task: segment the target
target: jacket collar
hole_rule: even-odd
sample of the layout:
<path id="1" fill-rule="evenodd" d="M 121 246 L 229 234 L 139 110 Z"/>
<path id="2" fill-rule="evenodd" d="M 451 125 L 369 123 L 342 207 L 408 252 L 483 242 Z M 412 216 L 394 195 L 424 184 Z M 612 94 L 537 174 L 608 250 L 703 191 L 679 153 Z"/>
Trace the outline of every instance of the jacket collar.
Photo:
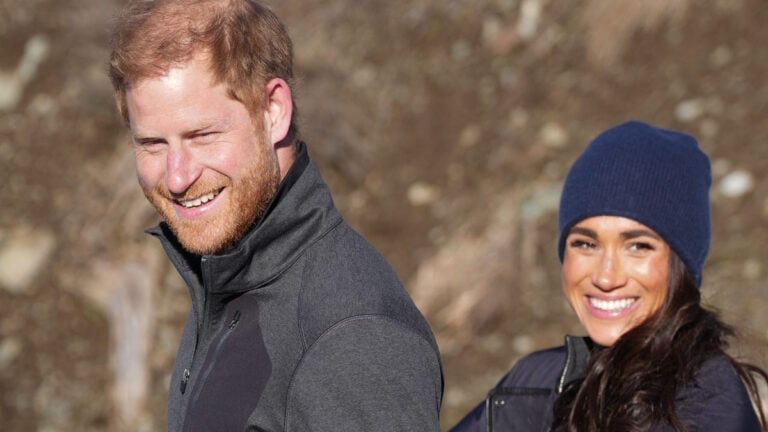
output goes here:
<path id="1" fill-rule="evenodd" d="M 341 221 L 341 217 L 334 205 L 328 188 L 310 157 L 304 143 L 298 142 L 297 147 L 297 157 L 283 180 L 267 210 L 237 245 L 222 254 L 201 256 L 192 254 L 184 250 L 167 224 L 163 222 L 146 232 L 159 238 L 169 258 L 189 286 L 202 283 L 210 294 L 235 294 L 262 286 L 279 276 L 311 245 Z"/>
<path id="2" fill-rule="evenodd" d="M 566 362 L 557 385 L 557 393 L 561 393 L 567 384 L 578 379 L 583 379 L 586 375 L 587 368 L 590 356 L 592 351 L 596 346 L 590 338 L 586 337 L 577 337 L 569 335 L 565 337 L 566 357 Z"/>

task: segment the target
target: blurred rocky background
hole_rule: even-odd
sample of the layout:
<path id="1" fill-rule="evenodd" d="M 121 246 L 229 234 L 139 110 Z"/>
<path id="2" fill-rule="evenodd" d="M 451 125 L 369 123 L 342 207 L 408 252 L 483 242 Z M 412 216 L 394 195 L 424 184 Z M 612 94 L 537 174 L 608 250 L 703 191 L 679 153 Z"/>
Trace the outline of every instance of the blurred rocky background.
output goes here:
<path id="1" fill-rule="evenodd" d="M 272 5 L 287 23 L 295 42 L 303 134 L 331 186 L 341 211 L 391 262 L 434 327 L 443 355 L 447 386 L 441 416 L 445 430 L 457 421 L 523 353 L 560 343 L 564 333 L 582 332 L 561 294 L 555 248 L 557 199 L 567 167 L 588 141 L 602 129 L 632 117 L 695 133 L 713 160 L 714 238 L 703 287 L 706 300 L 740 330 L 732 352 L 768 367 L 768 59 L 768 3 L 764 0 L 273 0 Z M 168 377 L 188 299 L 185 288 L 156 243 L 142 232 L 157 220 L 135 184 L 131 145 L 114 109 L 106 68 L 108 29 L 123 0 L 0 0 L 0 407 L 0 428 L 5 431 L 163 431 Z"/>

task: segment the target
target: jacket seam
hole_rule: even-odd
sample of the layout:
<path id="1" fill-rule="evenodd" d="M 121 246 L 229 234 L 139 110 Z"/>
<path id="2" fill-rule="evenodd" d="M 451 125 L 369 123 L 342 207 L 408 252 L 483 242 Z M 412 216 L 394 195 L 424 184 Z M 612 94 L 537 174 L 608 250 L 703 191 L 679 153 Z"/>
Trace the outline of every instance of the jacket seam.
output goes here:
<path id="1" fill-rule="evenodd" d="M 302 272 L 302 276 L 299 282 L 299 287 L 297 295 L 296 322 L 302 349 L 302 351 L 306 351 L 308 348 L 305 331 L 302 325 L 303 307 L 303 298 L 305 290 L 308 270 L 306 264 Z M 309 262 L 312 255 L 313 247 L 333 231 L 335 231 L 343 222 L 343 218 L 339 217 L 339 220 L 327 230 L 319 235 L 299 256 L 279 274 L 282 274 L 293 266 L 297 261 L 303 257 Z"/>
<path id="2" fill-rule="evenodd" d="M 551 388 L 535 387 L 497 387 L 492 389 L 488 397 L 500 396 L 521 395 L 527 396 L 528 395 L 540 395 L 547 394 L 551 393 L 552 389 Z"/>
<path id="3" fill-rule="evenodd" d="M 561 394 L 564 388 L 565 382 L 566 377 L 574 355 L 572 343 L 569 337 L 567 335 L 565 344 L 566 346 L 566 357 L 565 364 L 563 368 L 557 388 L 557 393 Z"/>
<path id="4" fill-rule="evenodd" d="M 408 332 L 416 335 L 429 346 L 434 350 L 429 340 L 424 337 L 420 332 L 416 331 L 405 323 L 385 314 L 361 314 L 359 315 L 349 316 L 334 323 L 324 330 L 304 351 L 300 357 L 291 375 L 287 391 L 285 397 L 285 406 L 283 430 L 287 430 L 288 426 L 290 404 L 289 399 L 295 384 L 295 378 L 298 372 L 301 368 L 306 358 L 317 344 L 327 335 L 337 329 L 358 321 L 369 321 L 381 319 L 394 324 Z M 439 354 L 437 358 L 440 366 Z"/>

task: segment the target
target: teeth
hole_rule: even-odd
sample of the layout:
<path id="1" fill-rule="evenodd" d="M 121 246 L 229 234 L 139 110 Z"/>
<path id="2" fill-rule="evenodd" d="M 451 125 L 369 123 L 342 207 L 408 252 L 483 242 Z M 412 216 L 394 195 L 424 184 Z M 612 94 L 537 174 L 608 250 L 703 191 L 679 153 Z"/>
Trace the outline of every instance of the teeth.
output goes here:
<path id="1" fill-rule="evenodd" d="M 208 194 L 193 200 L 185 201 L 179 201 L 180 204 L 186 208 L 191 208 L 199 206 L 202 204 L 206 203 L 214 198 L 216 194 L 214 191 Z"/>
<path id="2" fill-rule="evenodd" d="M 627 298 L 619 300 L 602 300 L 591 297 L 590 296 L 589 301 L 592 306 L 598 309 L 606 311 L 616 311 L 625 309 L 632 305 L 637 299 L 631 298 Z"/>

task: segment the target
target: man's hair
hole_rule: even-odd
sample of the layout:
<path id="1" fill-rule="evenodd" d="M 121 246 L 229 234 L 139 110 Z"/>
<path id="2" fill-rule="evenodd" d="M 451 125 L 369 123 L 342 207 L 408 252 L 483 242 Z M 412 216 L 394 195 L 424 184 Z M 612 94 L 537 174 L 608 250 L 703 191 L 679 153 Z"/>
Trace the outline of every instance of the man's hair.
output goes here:
<path id="1" fill-rule="evenodd" d="M 216 82 L 224 83 L 231 97 L 244 104 L 253 117 L 262 111 L 265 103 L 264 86 L 272 78 L 281 78 L 293 87 L 293 61 L 292 44 L 285 26 L 269 8 L 252 0 L 133 0 L 118 19 L 113 32 L 109 71 L 119 111 L 125 122 L 129 123 L 125 96 L 131 85 L 142 79 L 163 76 L 170 68 L 182 65 L 198 54 L 205 54 Z M 288 139 L 295 137 L 297 132 L 295 103 Z"/>

